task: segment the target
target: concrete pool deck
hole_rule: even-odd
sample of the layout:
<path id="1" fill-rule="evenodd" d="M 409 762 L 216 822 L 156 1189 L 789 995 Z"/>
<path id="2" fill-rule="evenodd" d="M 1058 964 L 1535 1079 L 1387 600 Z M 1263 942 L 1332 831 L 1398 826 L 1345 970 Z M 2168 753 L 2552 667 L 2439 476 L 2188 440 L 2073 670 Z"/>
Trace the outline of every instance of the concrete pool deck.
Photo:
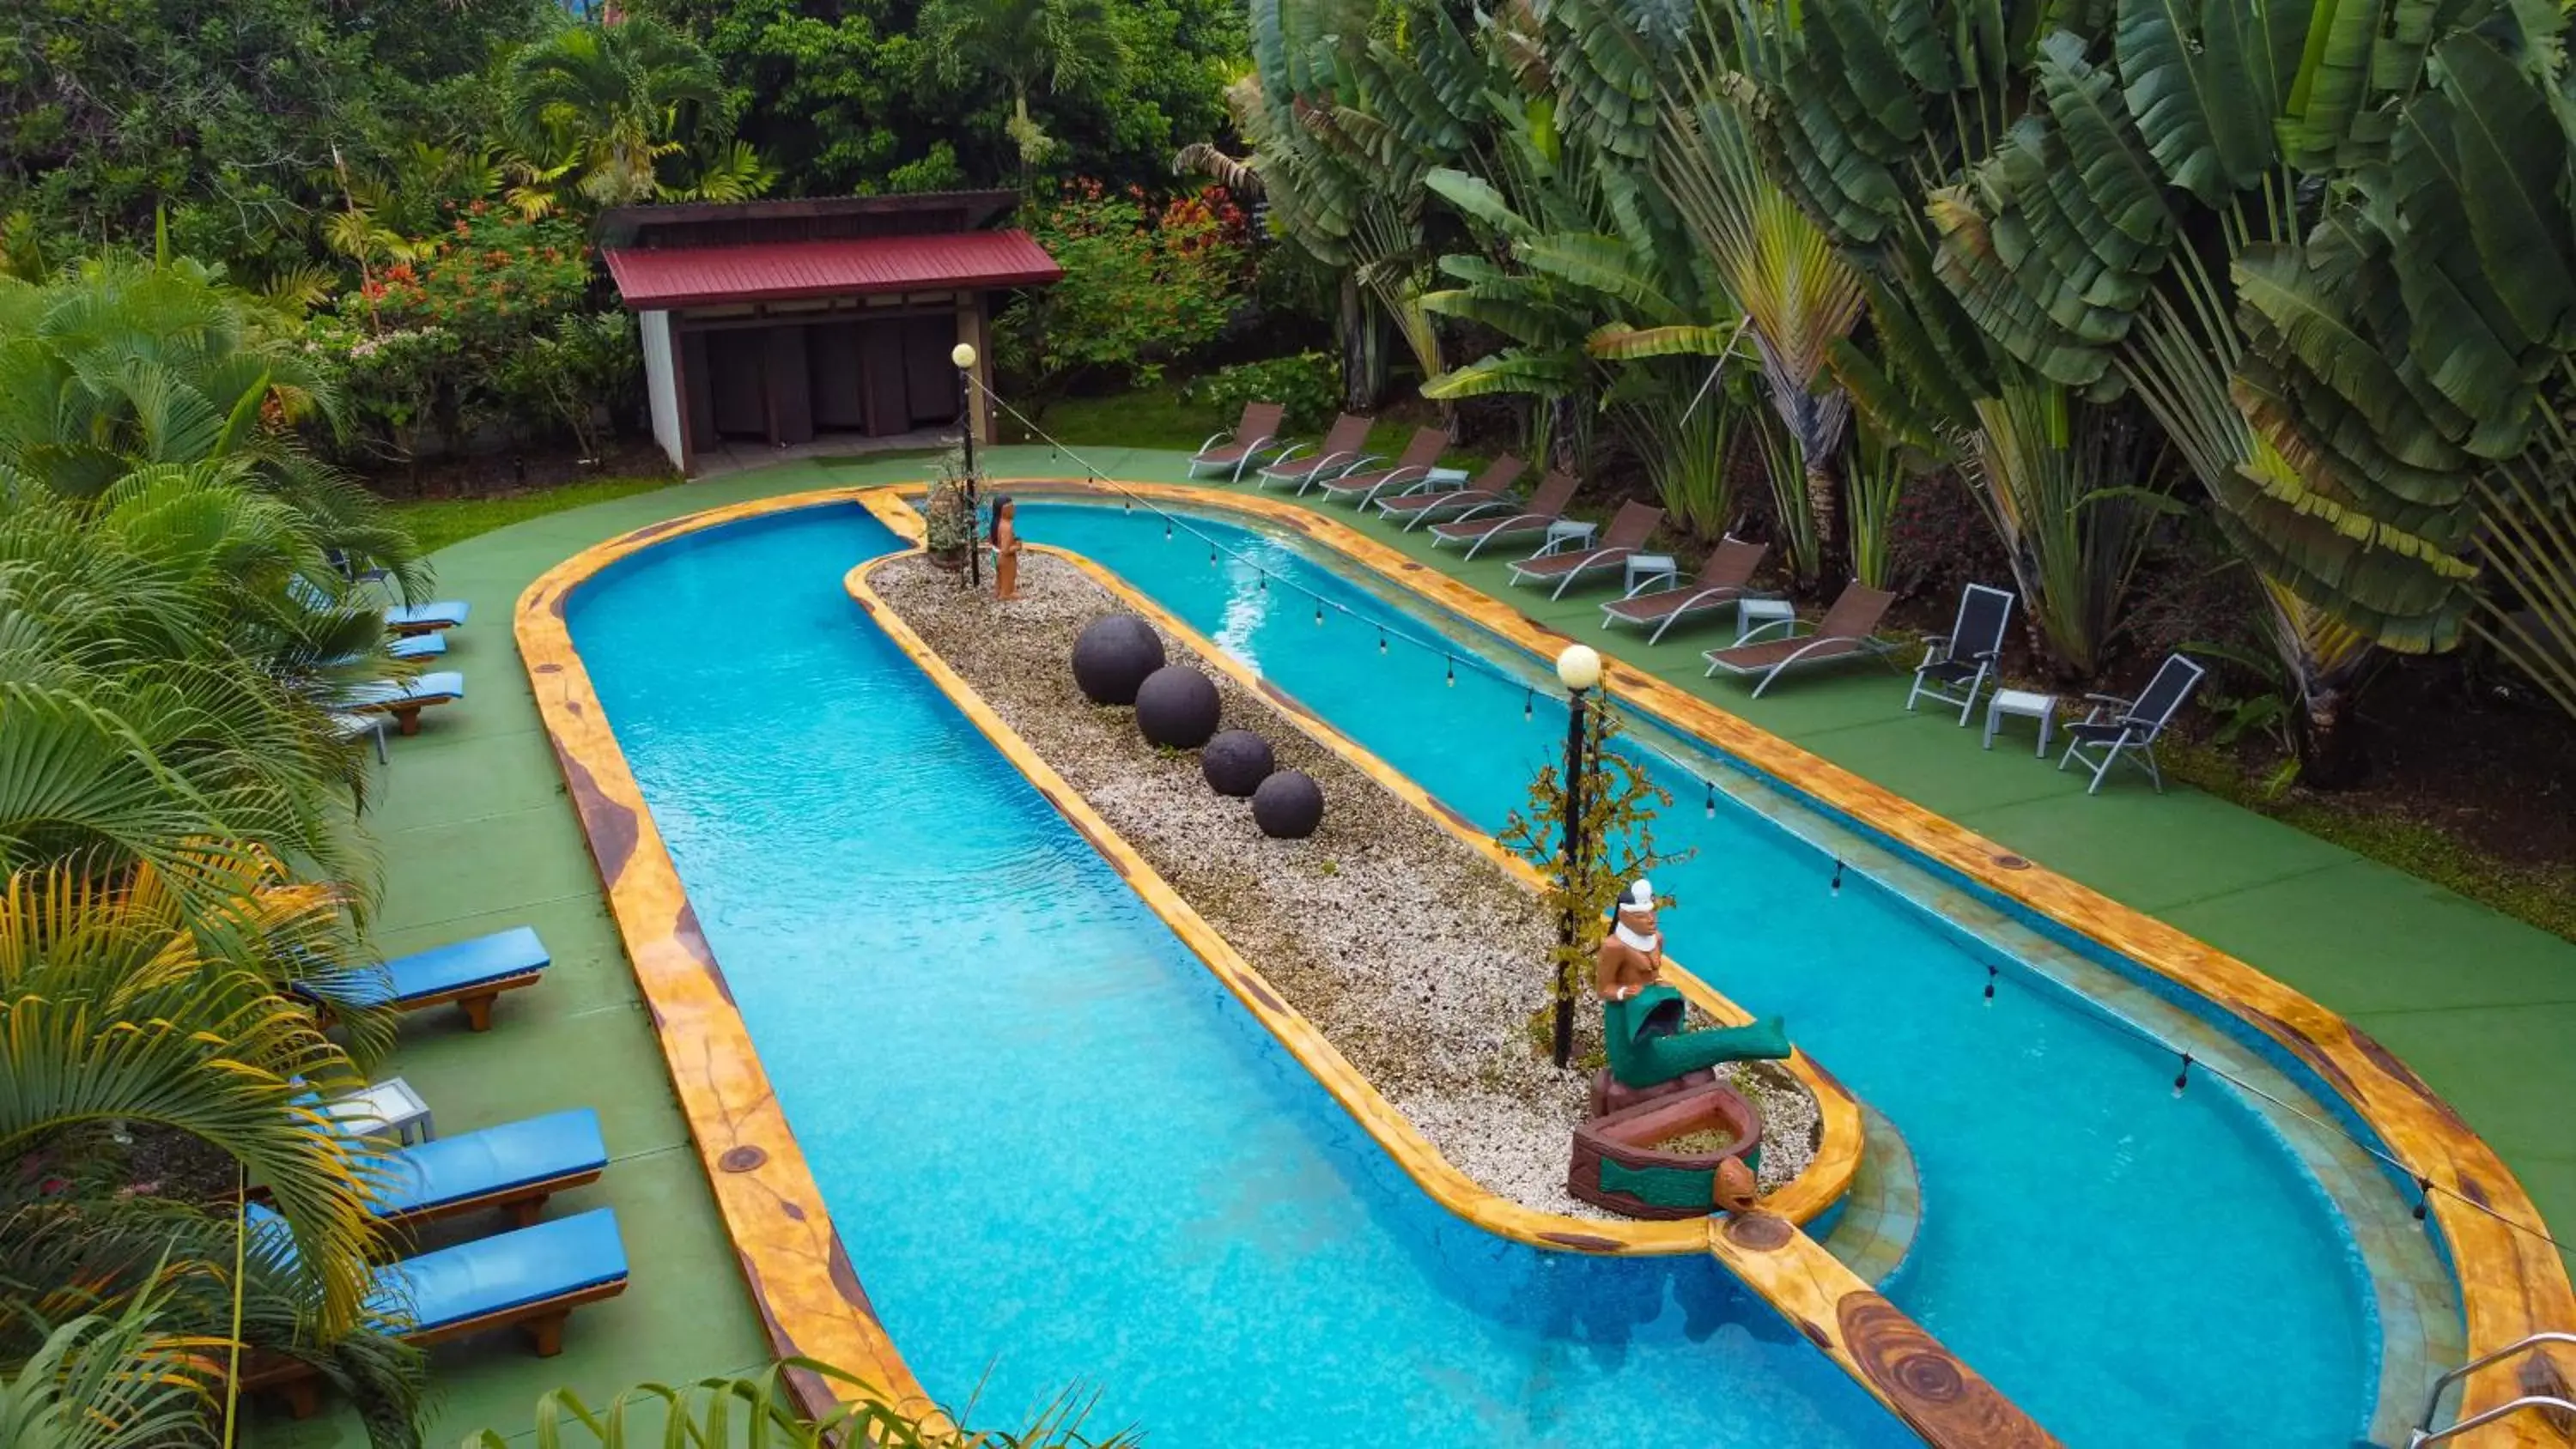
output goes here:
<path id="1" fill-rule="evenodd" d="M 644 524 L 750 498 L 919 477 L 919 456 L 805 461 L 629 497 L 518 524 L 441 551 L 441 594 L 476 606 L 451 655 L 470 692 L 395 747 L 372 817 L 387 861 L 383 945 L 400 952 L 515 923 L 536 925 L 556 955 L 547 983 L 504 1003 L 488 1036 L 436 1019 L 411 1022 L 389 1068 L 422 1090 L 450 1132 L 575 1104 L 600 1107 L 613 1161 L 607 1176 L 563 1207 L 616 1206 L 637 1277 L 626 1296 L 576 1315 L 561 1358 L 534 1360 L 505 1335 L 436 1352 L 431 1443 L 486 1427 L 523 1435 L 539 1394 L 568 1387 L 594 1405 L 628 1383 L 744 1372 L 766 1361 L 763 1334 L 689 1140 L 509 635 L 510 608 L 528 582 L 579 550 Z M 2576 1062 L 2562 1047 L 2576 1021 L 2576 947 L 2287 827 L 2187 790 L 2162 797 L 2124 781 L 2096 797 L 2012 747 L 1984 753 L 1954 722 L 1903 713 L 1896 677 L 1866 666 L 1801 680 L 1756 703 L 1739 684 L 1701 681 L 1696 645 L 1601 634 L 1596 591 L 1557 602 L 1503 586 L 1503 563 L 1430 553 L 1427 538 L 1361 522 L 1360 530 L 1508 602 L 1540 623 L 1575 635 L 2060 872 L 2206 940 L 2349 1016 L 2417 1069 L 2501 1153 L 2553 1224 L 2576 1228 L 2576 1152 L 2549 1103 L 2576 1099 Z M 343 1412 L 305 1423 L 259 1418 L 253 1443 L 300 1446 L 363 1444 L 355 1418 Z M 1179 481 L 1185 465 L 1177 453 L 1095 449 L 1087 461 L 1124 478 Z M 1066 456 L 1035 446 L 991 451 L 994 476 L 1065 477 L 1081 470 Z"/>

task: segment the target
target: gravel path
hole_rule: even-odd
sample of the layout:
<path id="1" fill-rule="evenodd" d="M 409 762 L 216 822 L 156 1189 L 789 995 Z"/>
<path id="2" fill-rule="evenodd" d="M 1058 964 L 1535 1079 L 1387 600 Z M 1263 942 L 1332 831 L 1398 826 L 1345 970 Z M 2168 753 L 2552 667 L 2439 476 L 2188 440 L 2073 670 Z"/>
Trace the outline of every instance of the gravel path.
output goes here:
<path id="1" fill-rule="evenodd" d="M 914 557 L 879 566 L 872 585 L 953 668 L 1460 1169 L 1491 1190 L 1539 1210 L 1590 1218 L 1608 1216 L 1564 1190 L 1571 1131 L 1583 1116 L 1588 1073 L 1555 1071 L 1534 1024 L 1548 1003 L 1545 961 L 1553 930 L 1537 899 L 1491 861 L 1307 736 L 1270 704 L 1209 667 L 1224 704 L 1223 728 L 1251 729 L 1272 743 L 1279 768 L 1306 771 L 1327 800 L 1323 826 L 1307 841 L 1268 841 L 1252 824 L 1248 801 L 1219 797 L 1203 781 L 1195 753 L 1165 752 L 1140 738 L 1129 709 L 1093 706 L 1075 689 L 1067 660 L 1082 626 L 1119 606 L 1098 584 L 1060 559 L 1024 554 L 1018 599 L 1003 605 Z M 1817 1113 L 1804 1087 L 1783 1068 L 1744 1065 L 1735 1082 L 1761 1109 L 1767 1128 L 1760 1181 L 1766 1190 L 1792 1178 L 1813 1155 Z M 1599 1015 L 1587 999 L 1578 1012 L 1578 1049 L 1598 1064 Z M 1166 635 L 1167 659 L 1197 664 L 1187 644 Z"/>

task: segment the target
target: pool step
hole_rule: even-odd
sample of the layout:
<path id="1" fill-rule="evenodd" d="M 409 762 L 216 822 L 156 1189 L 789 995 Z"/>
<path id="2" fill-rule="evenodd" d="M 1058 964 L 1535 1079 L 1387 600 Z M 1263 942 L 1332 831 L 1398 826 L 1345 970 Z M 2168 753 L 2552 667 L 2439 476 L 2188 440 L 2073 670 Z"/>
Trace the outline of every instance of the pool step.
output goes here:
<path id="1" fill-rule="evenodd" d="M 1863 1100 L 1860 1107 L 1864 1134 L 1863 1154 L 1851 1188 L 1821 1246 L 1865 1282 L 1885 1292 L 1904 1263 L 1919 1233 L 1922 1210 L 1919 1174 L 1909 1146 L 1895 1124 Z"/>

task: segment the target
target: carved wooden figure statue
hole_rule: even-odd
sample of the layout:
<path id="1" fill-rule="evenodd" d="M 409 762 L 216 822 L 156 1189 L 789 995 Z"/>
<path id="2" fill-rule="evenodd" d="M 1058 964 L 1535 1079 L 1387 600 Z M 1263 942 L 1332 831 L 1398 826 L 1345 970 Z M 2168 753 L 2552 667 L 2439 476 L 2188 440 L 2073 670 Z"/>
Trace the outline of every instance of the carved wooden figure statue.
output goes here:
<path id="1" fill-rule="evenodd" d="M 1008 496 L 996 498 L 994 505 L 993 545 L 996 551 L 995 583 L 997 600 L 1007 601 L 1016 598 L 1016 586 L 1021 546 L 1017 537 L 1014 518 L 1015 504 Z"/>
<path id="2" fill-rule="evenodd" d="M 1613 929 L 1604 936 L 1596 954 L 1594 985 L 1596 996 L 1605 1003 L 1626 1000 L 1658 982 L 1663 959 L 1655 900 L 1650 883 L 1639 879 L 1620 897 Z"/>

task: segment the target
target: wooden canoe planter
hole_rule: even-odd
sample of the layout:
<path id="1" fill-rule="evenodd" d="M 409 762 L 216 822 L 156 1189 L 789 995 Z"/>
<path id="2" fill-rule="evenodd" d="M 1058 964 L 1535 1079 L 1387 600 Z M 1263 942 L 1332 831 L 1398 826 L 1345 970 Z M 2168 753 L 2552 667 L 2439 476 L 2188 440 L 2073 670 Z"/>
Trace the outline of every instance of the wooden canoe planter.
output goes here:
<path id="1" fill-rule="evenodd" d="M 1574 1131 L 1568 1190 L 1581 1199 L 1622 1215 L 1650 1219 L 1705 1217 L 1713 1210 L 1714 1176 L 1724 1161 L 1736 1158 L 1748 1168 L 1758 1167 L 1762 1127 L 1758 1112 L 1734 1090 L 1711 1081 L 1668 1094 L 1586 1122 Z M 1712 1153 L 1676 1152 L 1661 1146 L 1675 1138 L 1710 1130 L 1724 1132 L 1730 1140 L 1725 1150 Z"/>

